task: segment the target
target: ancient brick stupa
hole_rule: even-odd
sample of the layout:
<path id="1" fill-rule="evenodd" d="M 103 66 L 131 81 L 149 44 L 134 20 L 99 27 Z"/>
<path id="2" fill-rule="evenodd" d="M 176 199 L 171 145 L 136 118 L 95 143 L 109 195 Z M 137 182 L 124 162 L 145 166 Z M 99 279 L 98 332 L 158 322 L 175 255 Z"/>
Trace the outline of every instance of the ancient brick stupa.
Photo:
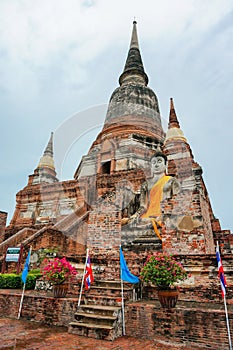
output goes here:
<path id="1" fill-rule="evenodd" d="M 0 253 L 3 257 L 7 246 L 24 246 L 26 253 L 28 245 L 32 245 L 32 255 L 46 248 L 53 249 L 74 262 L 84 262 L 86 249 L 89 249 L 97 281 L 119 281 L 119 246 L 122 246 L 128 265 L 132 273 L 138 276 L 147 256 L 157 250 L 174 254 L 180 259 L 191 274 L 190 279 L 181 288 L 180 300 L 196 302 L 196 309 L 200 311 L 211 301 L 219 302 L 221 298 L 217 276 L 215 256 L 216 241 L 219 241 L 221 251 L 228 274 L 229 297 L 232 301 L 232 266 L 233 239 L 229 231 L 222 231 L 219 221 L 214 215 L 202 176 L 202 168 L 194 159 L 191 148 L 180 126 L 172 98 L 170 102 L 170 113 L 167 133 L 162 128 L 158 99 L 153 90 L 148 87 L 149 80 L 144 68 L 139 48 L 136 23 L 134 20 L 130 47 L 123 72 L 119 78 L 119 85 L 111 96 L 103 128 L 78 166 L 72 181 L 61 181 L 57 179 L 53 159 L 53 134 L 51 137 L 39 164 L 29 179 L 27 186 L 16 194 L 17 205 L 9 226 L 5 228 L 6 214 L 2 212 L 1 219 Z M 126 326 L 129 335 L 144 337 L 167 337 L 161 330 L 153 332 L 156 316 L 148 321 L 149 332 L 139 317 L 150 317 L 157 312 L 151 307 L 146 311 L 139 306 L 129 303 L 126 318 Z M 180 311 L 180 318 L 187 327 L 179 332 L 186 332 L 183 341 L 199 342 L 194 337 L 190 340 L 187 336 L 187 328 L 192 322 L 184 311 Z M 213 315 L 209 308 L 204 315 L 211 330 Z M 224 327 L 224 318 L 221 313 L 222 324 L 219 336 L 226 338 Z M 205 323 L 203 317 L 193 331 L 198 333 Z M 144 289 L 143 296 L 148 299 L 153 293 L 148 289 Z M 168 336 L 180 342 L 178 334 L 170 332 Z M 104 292 L 107 296 L 110 287 L 106 285 Z M 195 319 L 201 313 L 192 311 Z M 131 312 L 135 312 L 135 320 L 131 320 Z M 175 325 L 175 319 L 170 320 L 171 324 Z M 206 335 L 206 344 L 210 344 L 208 340 Z M 160 310 L 157 315 L 162 315 Z"/>

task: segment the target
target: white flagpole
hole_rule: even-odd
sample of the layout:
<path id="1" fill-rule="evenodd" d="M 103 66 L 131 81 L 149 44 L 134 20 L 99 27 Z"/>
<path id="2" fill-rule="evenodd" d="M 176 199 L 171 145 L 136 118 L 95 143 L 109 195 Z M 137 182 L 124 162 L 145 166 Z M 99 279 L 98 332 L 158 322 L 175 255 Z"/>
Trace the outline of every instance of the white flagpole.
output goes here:
<path id="1" fill-rule="evenodd" d="M 82 280 L 80 292 L 78 303 L 78 308 L 80 305 L 81 299 L 83 288 L 84 280 L 86 269 L 87 261 L 89 253 L 89 249 L 87 248 L 86 258 L 85 263 L 83 275 Z"/>
<path id="2" fill-rule="evenodd" d="M 26 283 L 24 283 L 23 288 L 23 290 L 20 303 L 18 314 L 18 320 L 20 317 L 21 311 L 24 297 L 25 287 Z"/>
<path id="3" fill-rule="evenodd" d="M 121 262 L 121 258 L 120 261 L 120 270 L 121 282 L 121 286 L 122 302 L 122 327 L 123 337 L 125 334 L 125 324 L 124 309 L 124 293 L 123 284 L 122 273 Z M 121 244 L 120 246 L 120 252 L 121 250 Z"/>
<path id="4" fill-rule="evenodd" d="M 24 296 L 26 283 L 24 283 L 23 288 L 21 299 L 18 313 L 18 319 L 20 318 L 22 307 Z M 30 251 L 29 249 L 30 255 L 31 258 L 31 251 L 32 249 L 30 245 Z M 29 260 L 28 264 L 30 264 L 30 257 Z"/>
<path id="5" fill-rule="evenodd" d="M 122 301 L 122 323 L 123 337 L 125 334 L 125 324 L 124 309 L 124 295 L 123 284 L 122 275 L 121 278 L 121 285 Z"/>
<path id="6" fill-rule="evenodd" d="M 226 300 L 225 295 L 224 297 L 224 303 L 225 309 L 226 319 L 228 334 L 229 346 L 229 350 L 232 350 L 232 346 L 231 337 L 229 323 L 228 314 Z"/>

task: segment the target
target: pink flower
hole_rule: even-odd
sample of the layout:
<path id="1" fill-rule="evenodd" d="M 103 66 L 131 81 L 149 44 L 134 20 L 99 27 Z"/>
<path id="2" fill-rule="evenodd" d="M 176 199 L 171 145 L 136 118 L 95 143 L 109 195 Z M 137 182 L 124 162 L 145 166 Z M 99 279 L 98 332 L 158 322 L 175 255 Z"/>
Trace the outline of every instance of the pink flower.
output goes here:
<path id="1" fill-rule="evenodd" d="M 77 273 L 76 269 L 67 261 L 65 257 L 61 259 L 55 258 L 49 261 L 46 259 L 44 262 L 48 265 L 45 265 L 42 271 L 43 276 L 48 280 L 54 284 L 60 284 L 67 280 L 71 281 L 71 279 L 72 281 L 77 274 Z"/>

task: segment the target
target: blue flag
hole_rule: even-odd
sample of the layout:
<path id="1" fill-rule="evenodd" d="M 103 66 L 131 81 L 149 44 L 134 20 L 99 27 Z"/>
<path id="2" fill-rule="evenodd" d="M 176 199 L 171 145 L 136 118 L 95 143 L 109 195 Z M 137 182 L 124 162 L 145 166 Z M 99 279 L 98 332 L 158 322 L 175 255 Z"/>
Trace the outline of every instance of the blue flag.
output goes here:
<path id="1" fill-rule="evenodd" d="M 121 279 L 127 282 L 135 284 L 140 282 L 139 278 L 131 273 L 128 268 L 125 260 L 124 257 L 121 247 L 120 248 L 120 261 L 121 275 Z"/>
<path id="2" fill-rule="evenodd" d="M 22 280 L 25 285 L 26 281 L 29 269 L 30 259 L 30 255 L 31 251 L 29 249 L 29 251 L 24 267 L 21 277 Z"/>

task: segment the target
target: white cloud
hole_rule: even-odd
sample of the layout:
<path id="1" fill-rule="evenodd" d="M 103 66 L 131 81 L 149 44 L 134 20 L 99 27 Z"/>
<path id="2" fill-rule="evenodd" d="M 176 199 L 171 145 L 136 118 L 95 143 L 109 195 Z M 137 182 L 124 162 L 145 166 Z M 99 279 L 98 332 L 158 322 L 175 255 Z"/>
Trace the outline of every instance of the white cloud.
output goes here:
<path id="1" fill-rule="evenodd" d="M 27 61 L 34 65 L 41 65 L 48 64 L 56 56 L 66 51 L 72 51 L 79 63 L 87 62 L 94 58 L 105 48 L 120 38 L 126 38 L 126 34 L 130 29 L 133 13 L 137 17 L 140 24 L 140 33 L 144 40 L 166 35 L 175 35 L 185 32 L 194 35 L 195 31 L 202 32 L 217 23 L 232 7 L 231 1 L 225 0 L 211 1 L 211 11 L 209 1 L 178 0 L 174 1 L 166 0 L 162 2 L 149 0 L 142 4 L 141 1 L 127 1 L 127 6 L 124 0 L 112 1 L 101 0 L 94 2 L 86 2 L 71 0 L 67 1 L 45 0 L 24 1 L 20 0 L 4 1 L 0 2 L 0 28 L 1 48 L 12 62 Z"/>

